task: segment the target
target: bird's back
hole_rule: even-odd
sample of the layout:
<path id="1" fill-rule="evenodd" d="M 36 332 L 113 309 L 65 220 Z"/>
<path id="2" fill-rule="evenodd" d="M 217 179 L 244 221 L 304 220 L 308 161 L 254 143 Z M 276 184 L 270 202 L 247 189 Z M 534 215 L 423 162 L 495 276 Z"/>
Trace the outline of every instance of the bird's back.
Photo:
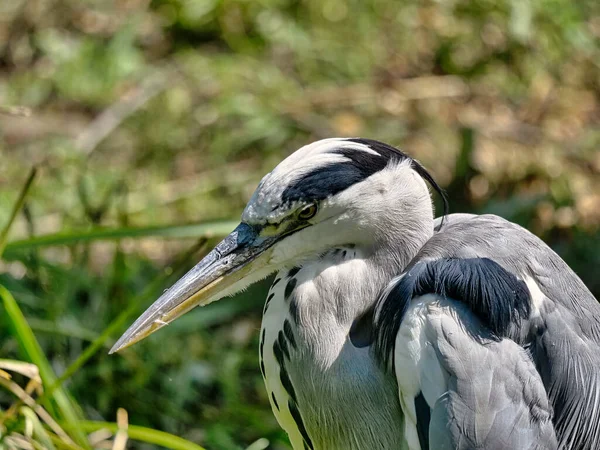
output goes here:
<path id="1" fill-rule="evenodd" d="M 448 296 L 451 291 L 455 299 L 466 302 L 485 326 L 499 329 L 500 338 L 509 338 L 528 350 L 539 373 L 553 409 L 555 429 L 560 448 L 590 450 L 600 448 L 600 305 L 580 279 L 559 256 L 538 238 L 520 226 L 493 215 L 479 216 L 459 214 L 445 217 L 443 224 L 438 218 L 435 234 L 423 247 L 404 272 L 411 276 L 398 282 L 401 286 L 396 291 L 407 292 L 407 284 L 412 283 L 413 289 Z M 399 323 L 397 311 L 407 307 L 391 294 L 381 305 L 380 347 L 393 347 L 392 338 L 397 334 Z M 527 305 L 519 304 L 520 298 L 509 291 L 505 296 L 493 289 L 510 289 L 510 284 L 501 286 L 495 278 L 497 271 L 503 271 L 527 288 Z"/>

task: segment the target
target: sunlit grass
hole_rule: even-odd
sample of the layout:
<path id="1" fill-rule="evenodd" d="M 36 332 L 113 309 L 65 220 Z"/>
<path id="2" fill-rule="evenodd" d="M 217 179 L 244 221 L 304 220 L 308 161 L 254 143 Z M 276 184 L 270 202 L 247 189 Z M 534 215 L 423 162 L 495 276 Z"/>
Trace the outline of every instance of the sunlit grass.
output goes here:
<path id="1" fill-rule="evenodd" d="M 79 356 L 59 377 L 54 372 L 19 305 L 9 290 L 0 284 L 0 296 L 11 334 L 18 343 L 20 351 L 25 361 L 0 359 L 0 387 L 13 396 L 15 400 L 4 410 L 0 410 L 0 449 L 5 445 L 10 449 L 51 449 L 89 450 L 96 448 L 124 449 L 128 439 L 137 440 L 178 450 L 204 450 L 199 445 L 168 433 L 125 423 L 120 419 L 116 423 L 88 421 L 84 419 L 81 408 L 63 386 L 63 382 L 80 370 L 89 359 L 141 308 L 141 304 L 159 291 L 168 275 L 156 279 L 138 298 L 133 300 Z M 177 231 L 164 226 L 144 229 L 118 229 L 83 233 L 63 234 L 58 237 L 20 241 L 15 247 L 23 249 L 45 245 L 61 245 L 98 240 L 153 235 L 177 235 L 182 227 L 174 227 Z M 227 232 L 230 228 L 228 222 L 183 228 L 201 237 L 200 241 L 185 254 L 169 273 L 179 273 L 181 266 L 192 255 L 205 245 L 207 238 Z M 7 222 L 0 233 L 0 257 L 5 247 L 10 229 L 22 207 L 35 178 L 36 171 L 32 170 L 24 185 Z M 27 379 L 24 387 L 15 382 L 11 373 L 19 374 Z M 121 408 L 121 418 L 128 416 Z"/>

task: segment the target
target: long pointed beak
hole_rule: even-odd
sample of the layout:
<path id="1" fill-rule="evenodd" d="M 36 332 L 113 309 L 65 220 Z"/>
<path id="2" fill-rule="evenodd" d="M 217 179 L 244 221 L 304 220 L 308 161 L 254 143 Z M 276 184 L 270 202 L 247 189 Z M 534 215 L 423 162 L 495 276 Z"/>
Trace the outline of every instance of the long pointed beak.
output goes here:
<path id="1" fill-rule="evenodd" d="M 222 241 L 204 258 L 160 297 L 136 320 L 110 350 L 111 354 L 134 344 L 166 325 L 197 306 L 204 305 L 232 293 L 230 288 L 248 275 L 264 267 L 268 259 L 268 249 L 278 240 L 274 238 L 262 238 L 258 236 L 256 229 L 246 224 L 242 223 L 228 236 Z"/>

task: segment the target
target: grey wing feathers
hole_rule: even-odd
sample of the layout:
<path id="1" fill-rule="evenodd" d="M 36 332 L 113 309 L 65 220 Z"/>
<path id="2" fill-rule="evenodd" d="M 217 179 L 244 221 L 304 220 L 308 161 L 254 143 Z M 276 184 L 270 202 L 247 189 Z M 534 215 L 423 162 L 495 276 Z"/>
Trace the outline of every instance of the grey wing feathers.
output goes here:
<path id="1" fill-rule="evenodd" d="M 459 296 L 454 299 L 467 304 L 485 328 L 496 332 L 496 338 L 509 338 L 522 348 L 527 348 L 548 395 L 554 416 L 554 426 L 560 449 L 600 450 L 600 305 L 583 283 L 564 261 L 539 239 L 521 227 L 496 216 L 476 216 L 461 214 L 448 216 L 443 224 L 436 222 L 436 232 L 410 264 L 403 274 L 409 274 L 416 268 L 421 279 L 408 282 L 400 277 L 394 282 L 397 289 L 389 288 L 378 304 L 375 315 L 379 355 L 385 359 L 385 354 L 394 346 L 396 333 L 410 298 L 430 292 L 445 296 L 451 291 Z M 526 281 L 529 295 L 498 295 L 499 291 L 505 293 Z M 509 327 L 498 327 L 498 320 L 505 320 L 508 316 L 513 325 Z M 495 312 L 489 312 L 487 304 L 496 307 Z M 495 264 L 481 263 L 482 258 Z"/>
<path id="2" fill-rule="evenodd" d="M 465 221 L 473 218 L 478 217 L 474 214 L 462 213 L 451 214 L 446 216 L 442 216 L 435 219 L 434 223 L 434 227 L 435 231 L 439 231 L 442 227 L 446 228 L 450 225 Z"/>
<path id="3" fill-rule="evenodd" d="M 455 449 L 464 450 L 478 448 L 489 450 L 520 449 L 557 449 L 557 444 L 552 421 L 552 413 L 543 384 L 533 362 L 525 350 L 507 338 L 499 341 L 484 335 L 477 338 L 472 337 L 481 329 L 480 323 L 467 312 L 452 306 L 452 300 L 429 305 L 427 339 L 436 350 L 439 360 L 448 374 L 446 391 L 432 406 L 429 433 L 430 449 Z"/>

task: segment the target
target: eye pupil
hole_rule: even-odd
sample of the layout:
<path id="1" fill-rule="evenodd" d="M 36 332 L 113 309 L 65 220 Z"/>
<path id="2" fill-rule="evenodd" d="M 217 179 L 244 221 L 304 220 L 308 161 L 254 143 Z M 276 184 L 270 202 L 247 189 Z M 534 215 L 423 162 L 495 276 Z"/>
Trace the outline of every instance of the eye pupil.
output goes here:
<path id="1" fill-rule="evenodd" d="M 312 204 L 305 207 L 300 211 L 299 216 L 302 219 L 306 220 L 311 218 L 315 216 L 317 209 L 316 205 Z"/>

